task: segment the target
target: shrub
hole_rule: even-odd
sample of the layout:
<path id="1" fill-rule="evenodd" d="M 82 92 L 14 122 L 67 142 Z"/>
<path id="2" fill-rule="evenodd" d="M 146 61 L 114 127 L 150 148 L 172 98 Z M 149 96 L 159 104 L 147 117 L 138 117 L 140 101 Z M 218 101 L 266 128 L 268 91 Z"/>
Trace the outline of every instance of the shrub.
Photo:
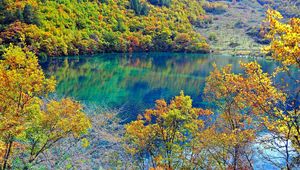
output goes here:
<path id="1" fill-rule="evenodd" d="M 213 20 L 211 19 L 213 18 L 208 15 L 202 15 L 198 17 L 194 20 L 189 21 L 195 26 L 201 28 L 206 28 L 210 25 L 208 24 L 212 24 Z"/>
<path id="2" fill-rule="evenodd" d="M 228 46 L 232 48 L 236 48 L 236 47 L 240 46 L 240 44 L 236 42 L 230 42 Z"/>
<path id="3" fill-rule="evenodd" d="M 25 23 L 30 24 L 34 24 L 38 25 L 40 24 L 36 14 L 32 6 L 27 4 L 26 4 L 23 11 L 23 18 Z M 21 15 L 20 13 L 19 15 Z"/>
<path id="4" fill-rule="evenodd" d="M 247 26 L 244 22 L 240 21 L 237 21 L 234 25 L 235 28 L 240 28 L 238 29 L 243 28 Z"/>
<path id="5" fill-rule="evenodd" d="M 217 37 L 216 33 L 212 32 L 208 35 L 210 36 L 207 38 L 211 41 L 217 42 L 215 41 L 217 41 Z"/>
<path id="6" fill-rule="evenodd" d="M 226 12 L 228 8 L 228 5 L 226 3 L 218 2 L 206 2 L 208 3 L 204 3 L 203 8 L 205 11 L 213 14 L 221 14 Z"/>

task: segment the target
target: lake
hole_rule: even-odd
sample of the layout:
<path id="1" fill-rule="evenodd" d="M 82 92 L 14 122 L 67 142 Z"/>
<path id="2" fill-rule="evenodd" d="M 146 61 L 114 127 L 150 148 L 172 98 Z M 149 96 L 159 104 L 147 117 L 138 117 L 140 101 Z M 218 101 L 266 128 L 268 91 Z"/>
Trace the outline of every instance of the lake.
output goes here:
<path id="1" fill-rule="evenodd" d="M 121 116 L 125 122 L 135 119 L 138 114 L 142 113 L 144 109 L 153 107 L 155 100 L 163 98 L 168 100 L 179 94 L 181 90 L 192 97 L 195 106 L 207 107 L 209 104 L 205 100 L 202 94 L 205 84 L 205 79 L 213 68 L 212 64 L 215 63 L 220 67 L 224 66 L 232 63 L 233 71 L 237 73 L 242 72 L 239 66 L 239 61 L 253 61 L 255 58 L 247 57 L 240 57 L 227 55 L 205 54 L 162 53 L 134 53 L 132 54 L 105 54 L 89 56 L 56 57 L 41 61 L 42 68 L 45 70 L 46 74 L 55 76 L 57 80 L 57 88 L 56 95 L 59 97 L 71 97 L 85 104 L 91 104 L 113 108 L 121 108 Z M 274 62 L 259 58 L 257 60 L 262 66 L 264 71 L 272 72 L 276 66 Z"/>
<path id="2" fill-rule="evenodd" d="M 40 60 L 42 67 L 47 75 L 55 76 L 57 80 L 57 84 L 56 97 L 70 97 L 75 99 L 88 106 L 93 105 L 104 107 L 121 109 L 120 116 L 123 123 L 125 123 L 135 119 L 138 114 L 142 113 L 145 109 L 154 107 L 155 100 L 163 98 L 169 100 L 173 97 L 179 94 L 181 90 L 192 97 L 194 106 L 206 108 L 215 108 L 212 104 L 205 100 L 205 96 L 203 96 L 203 90 L 205 86 L 205 79 L 213 69 L 213 62 L 219 67 L 221 67 L 231 63 L 234 73 L 242 73 L 239 63 L 240 61 L 249 62 L 255 60 L 261 64 L 263 70 L 269 73 L 273 72 L 277 65 L 275 61 L 269 61 L 262 58 L 242 57 L 227 55 L 205 54 L 162 53 L 135 53 L 131 54 L 105 54 L 90 56 L 57 57 L 44 60 Z M 269 163 L 261 161 L 261 157 L 254 157 L 255 163 L 254 164 L 257 169 L 277 169 Z M 288 76 L 282 74 L 277 77 L 275 82 L 281 82 L 281 79 L 285 79 L 285 82 L 289 82 Z M 298 87 L 292 84 L 289 86 L 290 94 L 293 95 L 293 89 Z M 299 70 L 292 73 L 300 78 Z M 271 151 L 265 150 L 266 153 Z M 282 162 L 279 158 L 278 162 Z"/>

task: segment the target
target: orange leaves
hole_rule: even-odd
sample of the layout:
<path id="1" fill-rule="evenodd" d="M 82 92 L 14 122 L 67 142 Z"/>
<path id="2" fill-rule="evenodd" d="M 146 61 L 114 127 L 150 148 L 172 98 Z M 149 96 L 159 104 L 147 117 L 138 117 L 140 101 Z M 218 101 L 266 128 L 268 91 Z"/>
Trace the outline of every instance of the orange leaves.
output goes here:
<path id="1" fill-rule="evenodd" d="M 202 144 L 212 148 L 215 151 L 214 156 L 219 156 L 226 160 L 228 157 L 234 159 L 244 155 L 237 155 L 241 151 L 245 153 L 249 147 L 252 141 L 256 140 L 256 133 L 266 129 L 274 136 L 275 143 L 277 139 L 282 139 L 287 147 L 291 141 L 293 148 L 298 152 L 300 147 L 299 136 L 299 131 L 295 130 L 299 128 L 299 106 L 294 102 L 299 100 L 299 88 L 298 77 L 294 78 L 288 70 L 290 65 L 299 67 L 299 41 L 300 43 L 299 27 L 300 20 L 296 18 L 291 19 L 289 23 L 285 24 L 278 21 L 283 18 L 280 13 L 276 11 L 268 10 L 266 22 L 267 20 L 270 30 L 266 36 L 271 40 L 271 44 L 264 49 L 266 52 L 270 52 L 273 58 L 282 63 L 283 67 L 276 68 L 272 74 L 264 73 L 260 65 L 256 62 L 244 63 L 240 63 L 241 67 L 245 72 L 242 74 L 235 74 L 231 72 L 231 66 L 229 65 L 219 69 L 214 64 L 214 69 L 210 74 L 206 82 L 205 93 L 209 101 L 213 101 L 219 106 L 220 114 L 216 121 L 214 126 L 207 129 L 200 135 L 204 135 L 212 142 L 209 145 L 207 140 L 202 140 Z M 279 72 L 286 72 L 294 81 L 296 89 L 289 94 L 283 92 L 288 92 L 287 85 L 275 87 L 282 84 L 275 84 L 274 80 L 277 76 Z M 245 163 L 236 160 L 235 164 L 226 167 L 238 168 Z M 295 152 L 286 147 L 285 153 Z M 218 153 L 219 148 L 230 151 Z M 278 144 L 274 144 L 272 147 L 281 150 Z M 284 78 L 281 83 L 285 83 Z M 232 167 L 237 165 L 236 164 L 240 164 L 236 167 Z M 205 138 L 201 136 L 201 139 Z"/>
<path id="2" fill-rule="evenodd" d="M 231 65 L 228 65 L 223 68 L 220 71 L 214 64 L 214 69 L 210 74 L 210 76 L 206 78 L 206 87 L 204 91 L 209 99 L 212 97 L 216 97 L 216 99 L 227 97 L 238 90 L 237 85 L 237 83 L 244 81 L 242 77 L 237 75 L 231 74 Z"/>
<path id="3" fill-rule="evenodd" d="M 129 46 L 128 48 L 130 49 L 125 49 L 129 51 L 129 52 L 136 51 L 140 45 L 140 42 L 138 37 L 136 36 L 127 36 L 126 39 L 127 43 L 128 41 Z"/>
<path id="4" fill-rule="evenodd" d="M 213 101 L 218 105 L 221 112 L 215 123 L 215 128 L 211 129 L 211 131 L 215 131 L 212 136 L 207 137 L 217 141 L 215 141 L 213 147 L 218 148 L 222 148 L 228 151 L 228 152 L 218 154 L 225 159 L 239 157 L 243 156 L 238 152 L 245 152 L 249 146 L 256 138 L 256 134 L 260 127 L 257 124 L 257 119 L 266 114 L 272 114 L 277 103 L 285 101 L 285 95 L 273 85 L 272 77 L 273 76 L 263 72 L 260 65 L 256 62 L 251 62 L 249 63 L 240 63 L 241 67 L 245 73 L 243 74 L 235 74 L 231 72 L 231 66 L 229 65 L 221 69 L 215 68 L 211 73 L 206 82 L 205 93 L 209 101 Z M 246 162 L 239 160 L 235 160 L 230 166 L 237 166 L 239 167 Z"/>
<path id="5" fill-rule="evenodd" d="M 273 85 L 272 78 L 273 77 L 268 74 L 263 72 L 259 64 L 255 62 L 256 63 L 250 62 L 252 63 L 245 64 L 241 64 L 242 68 L 244 68 L 246 71 L 247 80 L 246 87 L 245 91 L 242 92 L 244 97 L 249 98 L 247 102 L 254 108 L 254 113 L 261 113 L 270 111 L 274 105 L 276 103 L 279 101 L 284 102 L 285 100 L 285 94 L 284 94 Z"/>
<path id="6" fill-rule="evenodd" d="M 213 112 L 211 110 L 207 109 L 206 110 L 201 108 L 195 108 L 195 113 L 196 111 L 197 115 L 202 116 L 200 115 L 209 116 L 213 114 Z"/>
<path id="7" fill-rule="evenodd" d="M 0 105 L 1 114 L 0 115 L 0 141 L 4 141 L 6 144 L 15 142 L 12 140 L 23 139 L 26 130 L 30 128 L 32 120 L 40 114 L 40 108 L 41 100 L 37 97 L 43 96 L 54 90 L 55 81 L 52 79 L 47 79 L 44 75 L 38 64 L 37 56 L 30 52 L 25 52 L 19 47 L 10 46 L 5 52 L 3 56 L 4 60 L 0 60 L 0 94 L 1 98 Z M 51 85 L 47 85 L 48 82 Z"/>
<path id="8" fill-rule="evenodd" d="M 156 108 L 155 110 L 147 109 L 142 117 L 144 116 L 145 120 L 149 122 L 151 122 L 152 118 L 155 117 L 164 117 L 166 113 L 167 113 L 169 109 L 166 102 L 162 99 L 163 100 L 156 100 Z"/>
<path id="9" fill-rule="evenodd" d="M 275 87 L 274 87 L 271 79 L 272 77 L 268 74 L 263 72 L 260 65 L 256 62 L 252 62 L 248 63 L 241 63 L 241 67 L 245 70 L 245 75 L 231 73 L 231 66 L 226 66 L 220 70 L 215 67 L 215 69 L 207 79 L 205 91 L 208 96 L 217 99 L 233 97 L 233 101 L 235 102 L 237 109 L 241 110 L 249 107 L 252 109 L 252 113 L 257 114 L 261 114 L 270 111 L 275 103 L 279 101 L 285 101 L 285 96 Z"/>
<path id="10" fill-rule="evenodd" d="M 152 140 L 153 132 L 150 126 L 144 126 L 144 123 L 146 123 L 142 120 L 137 120 L 125 126 L 126 133 L 125 135 L 125 139 L 130 141 L 127 142 L 130 142 L 129 147 L 126 148 L 128 152 L 134 155 L 140 152 L 145 149 L 148 150 L 153 149 L 152 146 Z"/>
<path id="11" fill-rule="evenodd" d="M 15 3 L 11 3 L 8 8 L 11 10 L 16 8 L 23 9 L 26 4 L 29 4 L 33 6 L 33 7 L 37 7 L 39 2 L 36 0 L 15 0 L 17 1 L 12 1 Z"/>

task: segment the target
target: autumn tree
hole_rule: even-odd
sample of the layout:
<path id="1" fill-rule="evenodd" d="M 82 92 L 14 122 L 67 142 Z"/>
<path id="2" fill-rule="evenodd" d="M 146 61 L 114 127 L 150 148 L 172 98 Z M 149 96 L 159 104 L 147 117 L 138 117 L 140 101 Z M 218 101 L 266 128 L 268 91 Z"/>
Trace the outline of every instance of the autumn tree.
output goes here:
<path id="1" fill-rule="evenodd" d="M 300 35 L 300 18 L 291 18 L 286 24 L 280 21 L 284 18 L 283 17 L 279 12 L 272 10 L 268 10 L 267 12 L 267 16 L 264 22 L 268 24 L 267 30 L 268 28 L 269 30 L 266 35 L 266 38 L 270 39 L 271 41 L 270 45 L 266 46 L 263 51 L 270 52 L 271 52 L 271 54 L 272 58 L 280 62 L 285 66 L 296 65 L 299 69 L 300 65 L 300 51 L 299 46 L 300 38 L 299 33 Z"/>
<path id="2" fill-rule="evenodd" d="M 190 168 L 194 167 L 193 160 L 194 156 L 193 148 L 197 140 L 196 136 L 205 126 L 205 122 L 202 118 L 212 114 L 210 111 L 192 107 L 192 101 L 189 96 L 185 96 L 182 91 L 180 95 L 171 100 L 169 104 L 164 100 L 157 100 L 156 103 L 155 109 L 147 109 L 143 115 L 139 115 L 137 120 L 130 123 L 125 127 L 126 131 L 125 138 L 129 144 L 128 151 L 139 158 L 144 162 L 146 157 L 150 157 L 151 161 L 147 163 L 153 167 L 162 167 L 167 169 Z"/>
<path id="3" fill-rule="evenodd" d="M 6 169 L 13 166 L 12 161 L 18 158 L 23 160 L 25 168 L 34 162 L 42 152 L 50 148 L 54 143 L 63 138 L 70 135 L 77 137 L 86 132 L 90 125 L 89 120 L 83 112 L 80 104 L 69 99 L 63 99 L 60 101 L 52 101 L 46 102 L 45 99 L 49 93 L 53 92 L 55 88 L 55 80 L 52 78 L 46 78 L 38 63 L 37 57 L 31 52 L 25 52 L 19 47 L 10 46 L 4 53 L 3 58 L 0 62 L 0 94 L 1 98 L 0 107 L 0 157 L 0 161 L 1 169 Z"/>
<path id="4" fill-rule="evenodd" d="M 285 101 L 285 96 L 273 86 L 271 79 L 271 75 L 263 72 L 260 66 L 257 62 L 251 62 L 249 63 L 241 63 L 241 66 L 244 70 L 245 74 L 235 74 L 231 72 L 231 66 L 226 66 L 220 70 L 214 65 L 215 69 L 210 74 L 206 81 L 206 86 L 205 90 L 206 96 L 209 101 L 217 103 L 220 114 L 215 123 L 217 128 L 215 134 L 222 134 L 227 137 L 219 141 L 215 147 L 226 146 L 225 150 L 226 150 L 223 160 L 227 160 L 226 167 L 231 167 L 234 169 L 253 168 L 253 163 L 248 153 L 254 153 L 249 149 L 256 138 L 256 134 L 259 130 L 259 127 L 255 121 L 257 116 L 272 112 L 275 105 L 278 101 Z"/>
<path id="5" fill-rule="evenodd" d="M 271 44 L 263 49 L 265 52 L 270 53 L 272 58 L 278 61 L 280 65 L 278 67 L 273 73 L 275 78 L 280 76 L 281 73 L 287 77 L 282 83 L 275 82 L 278 87 L 283 90 L 286 96 L 286 100 L 281 102 L 274 108 L 274 112 L 265 117 L 264 118 L 264 123 L 267 129 L 271 132 L 271 136 L 266 140 L 271 144 L 270 148 L 280 151 L 283 156 L 285 164 L 285 168 L 290 169 L 294 168 L 295 166 L 299 166 L 300 150 L 300 103 L 299 105 L 300 97 L 300 79 L 299 75 L 300 61 L 300 50 L 299 46 L 300 40 L 300 18 L 292 18 L 286 23 L 282 22 L 283 17 L 279 12 L 272 10 L 268 10 L 265 22 L 268 24 L 266 38 L 271 40 Z M 281 150 L 279 147 L 285 148 Z M 281 145 L 277 146 L 279 142 Z"/>
<path id="6" fill-rule="evenodd" d="M 245 70 L 243 74 L 236 74 L 231 72 L 231 66 L 226 66 L 220 70 L 215 66 L 215 70 L 208 76 L 205 92 L 208 96 L 210 101 L 217 101 L 220 108 L 220 115 L 216 122 L 217 129 L 214 133 L 233 134 L 238 142 L 232 142 L 229 148 L 232 147 L 233 151 L 229 152 L 231 156 L 228 159 L 234 161 L 226 166 L 235 169 L 246 168 L 241 166 L 247 165 L 239 158 L 246 156 L 244 151 L 247 151 L 248 145 L 255 141 L 259 144 L 260 155 L 272 164 L 281 168 L 291 169 L 297 167 L 299 156 L 299 97 L 300 91 L 299 78 L 299 19 L 295 18 L 291 19 L 288 23 L 283 23 L 279 21 L 282 17 L 278 12 L 270 10 L 267 13 L 267 17 L 266 21 L 269 25 L 266 37 L 271 40 L 271 44 L 263 49 L 270 53 L 272 58 L 279 61 L 279 67 L 275 69 L 273 73 L 265 73 L 257 62 L 241 63 L 241 67 Z M 276 151 L 276 155 L 269 155 L 263 150 L 271 150 Z M 228 141 L 225 139 L 218 142 L 224 146 Z M 219 123 L 218 119 L 222 120 Z"/>

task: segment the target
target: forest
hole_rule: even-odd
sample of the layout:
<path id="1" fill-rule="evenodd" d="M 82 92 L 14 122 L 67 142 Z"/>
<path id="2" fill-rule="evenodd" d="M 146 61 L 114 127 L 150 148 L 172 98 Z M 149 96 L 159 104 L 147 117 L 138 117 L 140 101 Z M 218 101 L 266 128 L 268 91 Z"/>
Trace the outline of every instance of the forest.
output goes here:
<path id="1" fill-rule="evenodd" d="M 45 0 L 23 1 L 1 0 L 0 10 L 1 49 L 7 47 L 10 43 L 27 48 L 40 56 L 42 55 L 53 56 L 65 55 L 88 54 L 105 52 L 162 51 L 201 52 L 209 52 L 209 46 L 206 42 L 204 37 L 194 31 L 192 23 L 203 22 L 204 12 L 199 1 L 174 0 L 171 5 L 170 1 L 151 1 L 143 2 L 139 0 L 123 0 L 119 1 L 111 0 L 87 1 L 71 0 L 51 1 Z"/>
<path id="2" fill-rule="evenodd" d="M 0 0 L 0 170 L 13 169 L 99 169 L 200 170 L 250 170 L 255 169 L 296 170 L 300 167 L 300 2 L 294 0 L 281 2 L 276 0 L 259 0 L 254 2 L 266 11 L 253 11 L 256 6 L 249 8 L 251 13 L 259 12 L 261 21 L 252 21 L 259 26 L 259 32 L 253 32 L 257 28 L 244 22 L 251 19 L 239 20 L 232 29 L 242 38 L 252 39 L 259 51 L 259 57 L 245 54 L 245 49 L 238 49 L 239 42 L 219 36 L 221 31 L 229 28 L 216 28 L 215 24 L 224 24 L 217 17 L 231 18 L 235 10 L 244 10 L 245 1 L 163 0 L 45 0 Z M 222 52 L 220 44 L 225 42 L 234 48 Z M 252 32 L 244 32 L 250 28 Z"/>

